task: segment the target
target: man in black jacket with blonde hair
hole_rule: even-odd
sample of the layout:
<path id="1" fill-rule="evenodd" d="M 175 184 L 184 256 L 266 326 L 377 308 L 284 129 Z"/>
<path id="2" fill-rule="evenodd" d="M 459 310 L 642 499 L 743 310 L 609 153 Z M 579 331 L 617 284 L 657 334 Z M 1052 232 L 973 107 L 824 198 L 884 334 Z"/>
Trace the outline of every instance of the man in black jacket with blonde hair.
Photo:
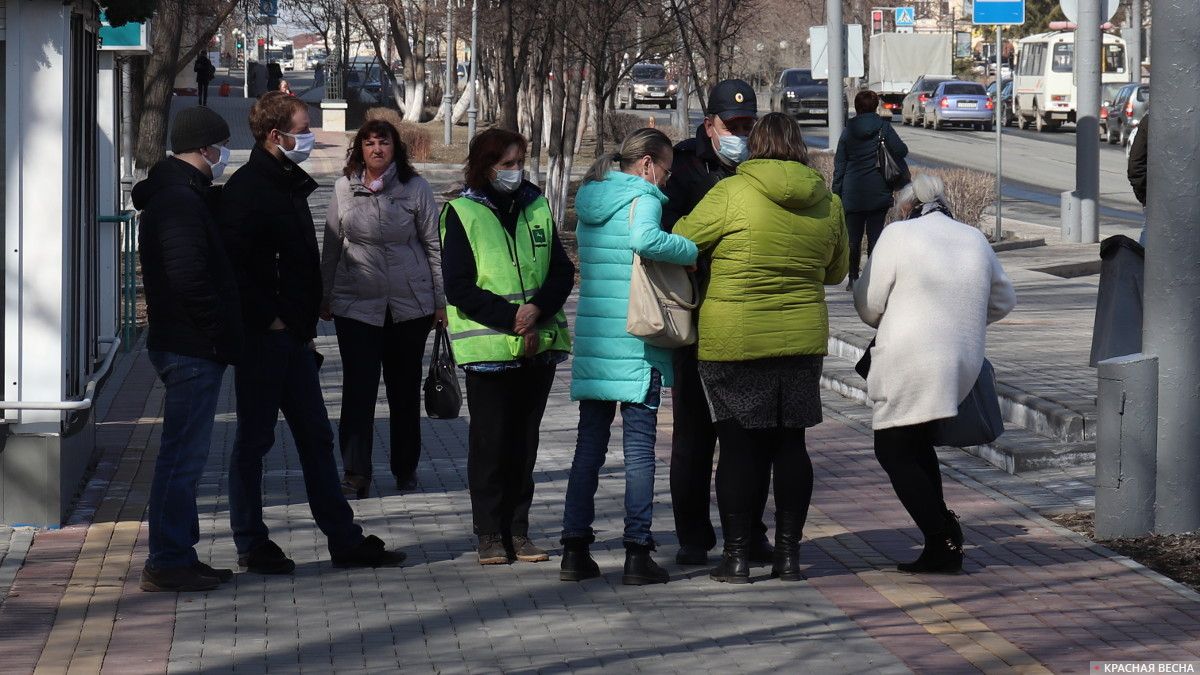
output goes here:
<path id="1" fill-rule="evenodd" d="M 219 393 L 226 365 L 235 362 L 241 350 L 242 331 L 236 283 L 218 232 L 213 210 L 218 195 L 211 181 L 220 175 L 228 158 L 229 126 L 217 113 L 198 105 L 176 114 L 170 138 L 174 156 L 158 162 L 132 191 L 133 204 L 142 211 L 138 242 L 147 303 L 149 358 L 166 390 L 162 433 L 149 500 L 149 555 L 140 579 L 143 591 L 206 591 L 233 577 L 230 569 L 215 569 L 199 560 L 194 548 L 198 540 L 197 485 L 207 460 Z"/>

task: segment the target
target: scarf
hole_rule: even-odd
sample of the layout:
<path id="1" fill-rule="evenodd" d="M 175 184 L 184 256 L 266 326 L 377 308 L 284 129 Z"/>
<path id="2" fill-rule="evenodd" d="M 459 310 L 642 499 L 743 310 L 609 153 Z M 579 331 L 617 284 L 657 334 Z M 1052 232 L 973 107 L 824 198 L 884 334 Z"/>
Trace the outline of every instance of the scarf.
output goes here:
<path id="1" fill-rule="evenodd" d="M 949 206 L 939 198 L 931 202 L 925 203 L 917 203 L 910 213 L 909 219 L 917 218 L 932 213 L 940 213 L 952 219 L 954 218 Z"/>
<path id="2" fill-rule="evenodd" d="M 359 179 L 367 189 L 373 193 L 377 193 L 383 190 L 384 186 L 388 184 L 397 174 L 397 167 L 393 161 L 380 177 L 369 182 L 366 181 L 366 171 L 365 167 L 362 174 Z"/>

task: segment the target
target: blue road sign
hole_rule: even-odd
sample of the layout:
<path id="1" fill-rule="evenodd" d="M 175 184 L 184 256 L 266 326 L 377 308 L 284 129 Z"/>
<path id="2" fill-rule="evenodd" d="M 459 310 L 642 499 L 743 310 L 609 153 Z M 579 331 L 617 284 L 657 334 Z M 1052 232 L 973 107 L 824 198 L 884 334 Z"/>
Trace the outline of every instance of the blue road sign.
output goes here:
<path id="1" fill-rule="evenodd" d="M 973 24 L 978 25 L 1020 25 L 1025 23 L 1025 0 L 975 0 L 973 4 Z"/>
<path id="2" fill-rule="evenodd" d="M 278 15 L 278 0 L 260 0 L 259 4 L 260 6 L 260 15 L 271 17 Z"/>
<path id="3" fill-rule="evenodd" d="M 915 7 L 896 7 L 894 10 L 894 23 L 896 27 L 911 27 L 915 26 Z"/>

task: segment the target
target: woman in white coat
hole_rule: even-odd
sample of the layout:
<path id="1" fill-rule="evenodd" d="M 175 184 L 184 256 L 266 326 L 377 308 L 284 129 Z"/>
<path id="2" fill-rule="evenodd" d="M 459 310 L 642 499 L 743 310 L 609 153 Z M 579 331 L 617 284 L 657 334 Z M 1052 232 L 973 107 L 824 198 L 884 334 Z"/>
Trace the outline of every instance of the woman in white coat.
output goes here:
<path id="1" fill-rule="evenodd" d="M 1015 305 L 1014 289 L 982 232 L 950 217 L 941 179 L 929 174 L 919 174 L 897 195 L 897 220 L 885 228 L 854 290 L 856 309 L 864 322 L 878 329 L 867 380 L 868 394 L 874 403 L 873 420 L 875 451 L 899 498 L 926 538 L 924 549 L 917 561 L 899 564 L 900 571 L 954 573 L 961 571 L 963 535 L 955 514 L 947 508 L 942 491 L 941 474 L 933 444 L 934 421 L 953 416 L 976 382 L 984 359 L 986 326 L 1005 317 Z"/>

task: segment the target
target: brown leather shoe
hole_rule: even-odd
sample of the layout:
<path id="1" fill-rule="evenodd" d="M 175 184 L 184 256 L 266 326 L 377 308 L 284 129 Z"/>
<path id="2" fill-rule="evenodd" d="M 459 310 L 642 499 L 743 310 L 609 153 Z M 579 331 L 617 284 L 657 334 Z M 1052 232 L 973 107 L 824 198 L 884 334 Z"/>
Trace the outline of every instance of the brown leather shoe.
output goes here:
<path id="1" fill-rule="evenodd" d="M 541 562 L 549 560 L 549 556 L 547 552 L 533 544 L 527 536 L 516 535 L 512 537 L 512 546 L 517 560 L 524 562 Z"/>

